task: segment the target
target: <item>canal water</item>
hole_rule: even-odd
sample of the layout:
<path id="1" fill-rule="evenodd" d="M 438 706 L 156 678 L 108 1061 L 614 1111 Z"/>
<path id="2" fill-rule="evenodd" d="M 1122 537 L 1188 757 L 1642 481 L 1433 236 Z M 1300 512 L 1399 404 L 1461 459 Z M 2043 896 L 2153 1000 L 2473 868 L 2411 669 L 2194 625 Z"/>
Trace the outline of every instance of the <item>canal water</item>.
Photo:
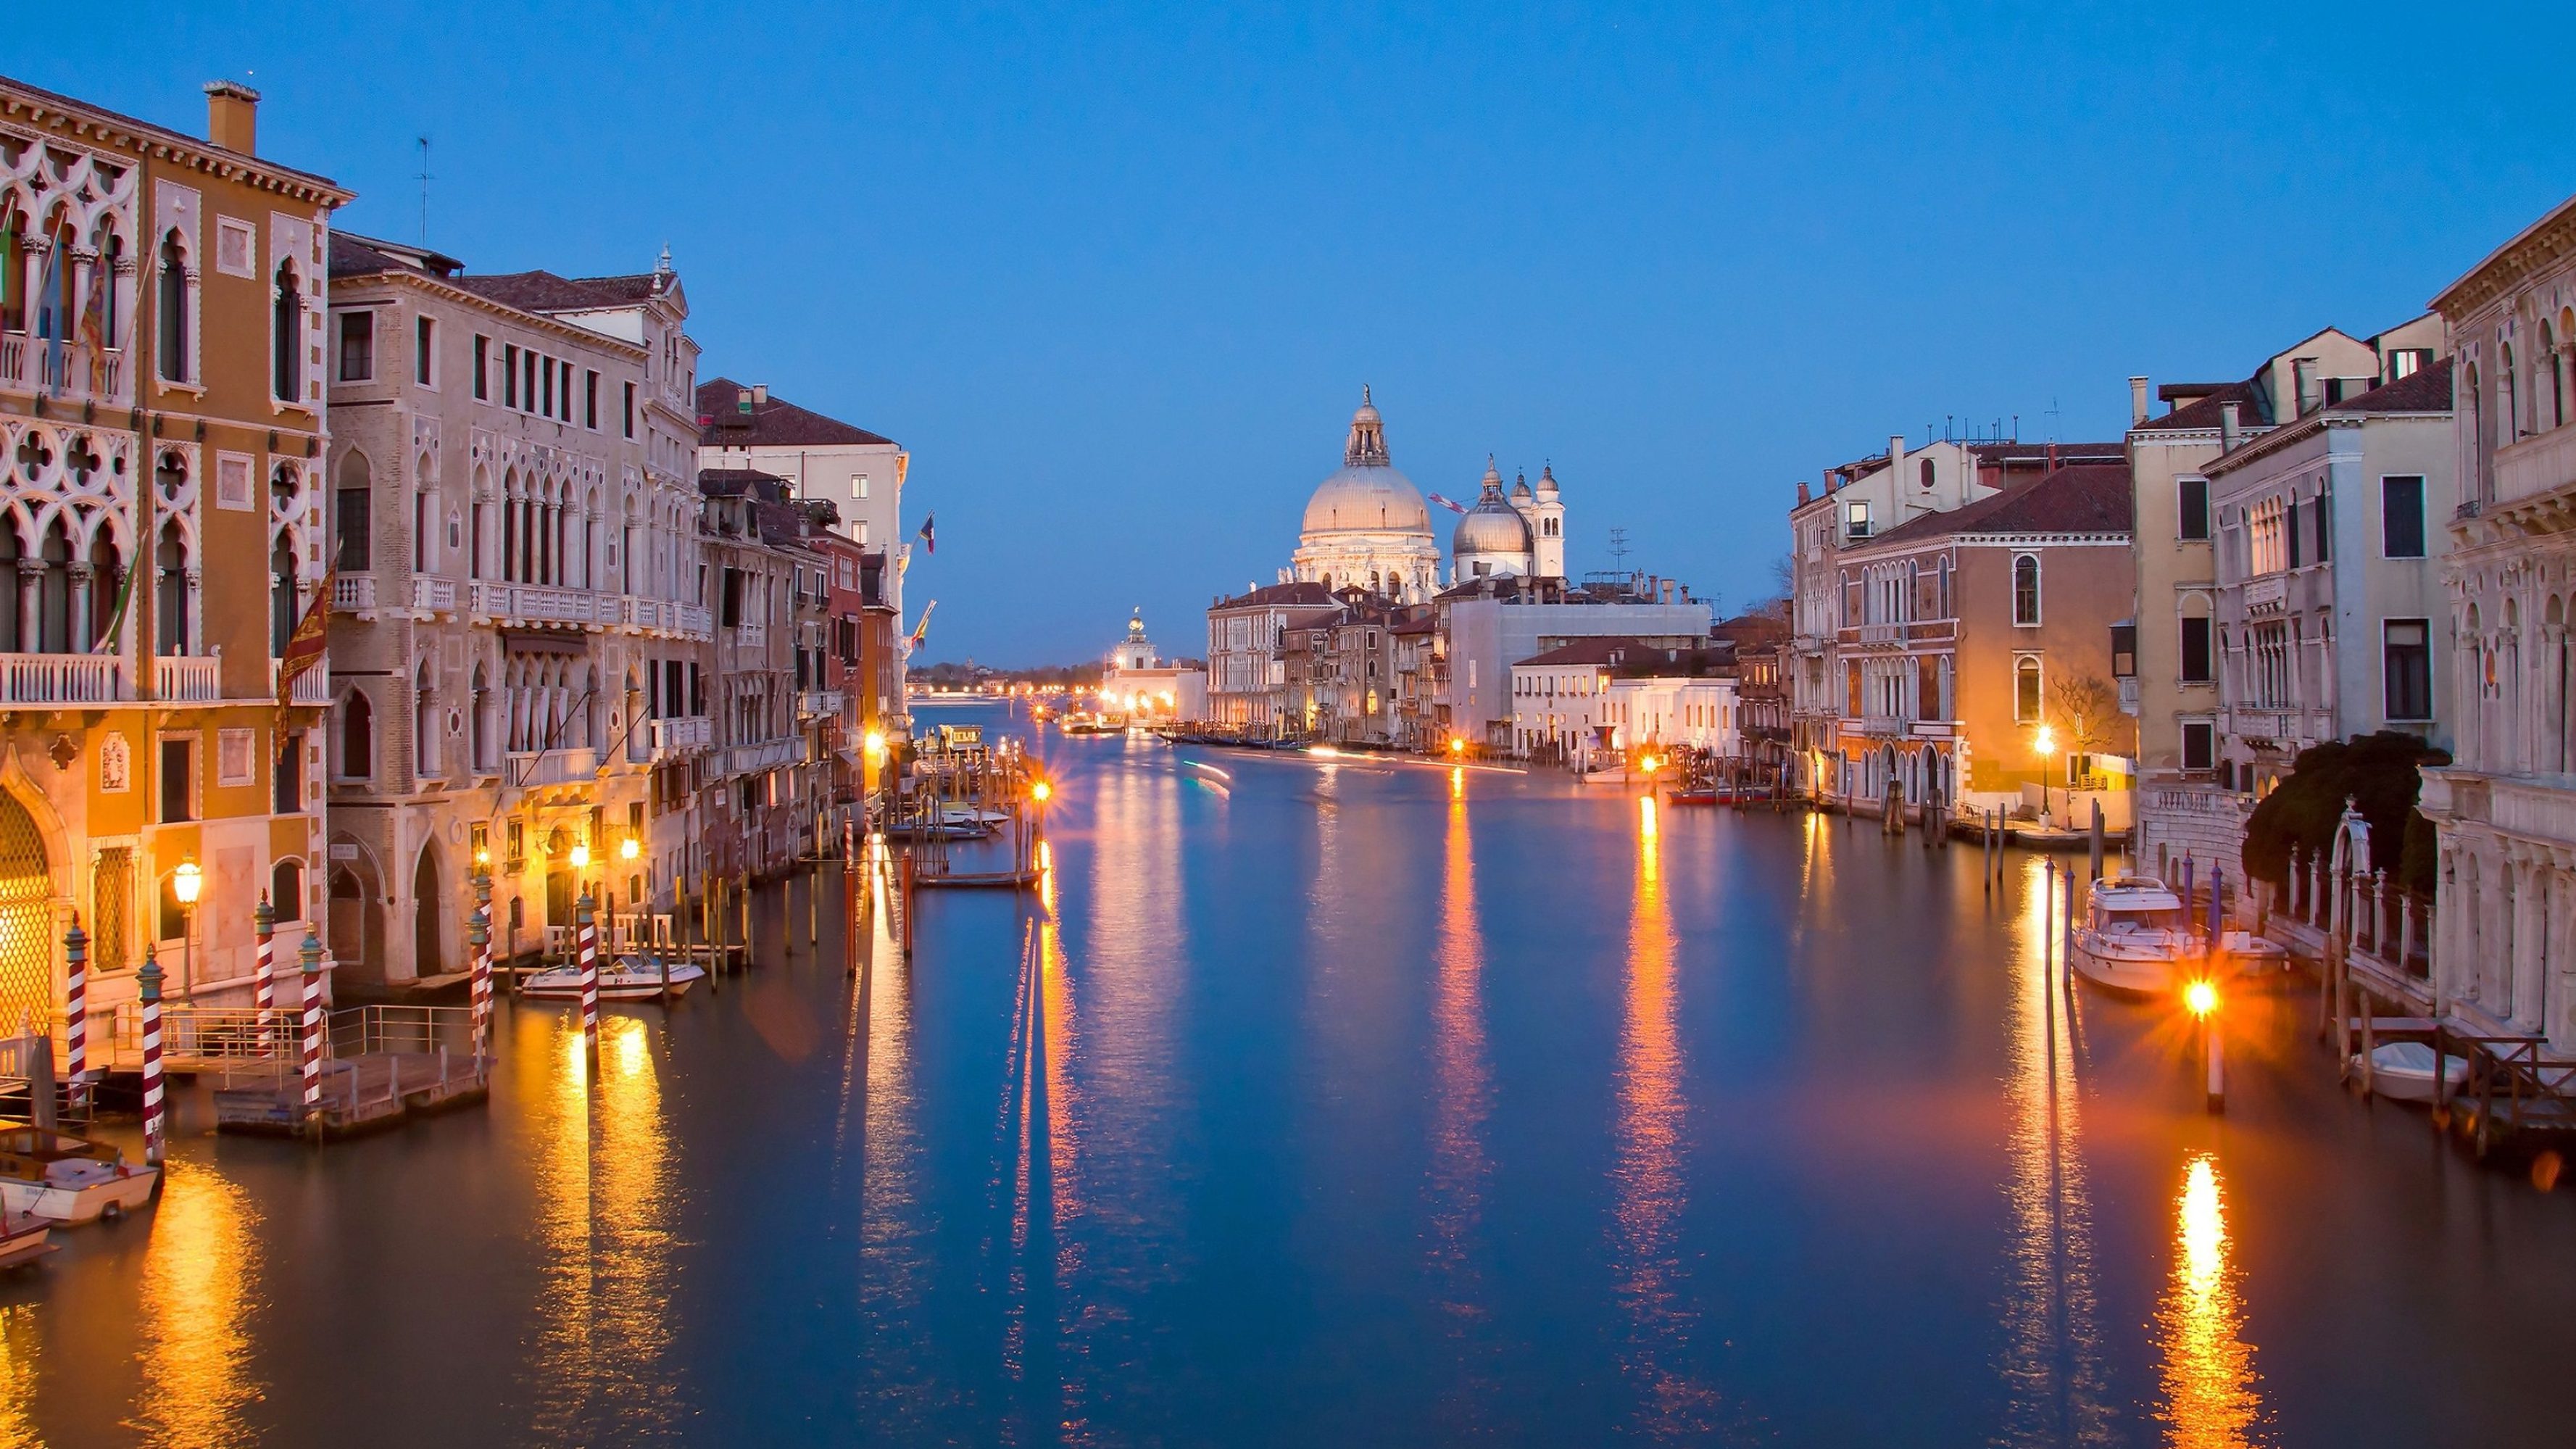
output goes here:
<path id="1" fill-rule="evenodd" d="M 72 1445 L 841 1443 L 1330 1444 L 1502 1443 L 2243 1444 L 2558 1442 L 2567 1431 L 2576 1292 L 2576 1191 L 2470 1163 L 2408 1109 L 2363 1106 L 2335 1086 L 2306 993 L 2230 1000 L 2228 1112 L 2206 1115 L 2192 1039 L 2165 1010 L 2049 991 L 2040 973 L 2039 862 L 2019 857 L 1990 896 L 1972 849 L 1937 852 L 1835 819 L 1664 808 L 1559 778 L 1046 738 L 1057 784 L 1045 891 L 924 896 L 913 960 L 880 946 L 858 984 L 845 972 L 837 876 L 758 899 L 759 968 L 672 1007 L 610 1008 L 595 1079 L 565 1009 L 505 1005 L 490 1106 L 320 1151 L 209 1135 L 203 1099 L 186 1094 L 165 1198 L 127 1224 L 78 1230 L 48 1266 L 0 1283 L 0 1442 Z"/>

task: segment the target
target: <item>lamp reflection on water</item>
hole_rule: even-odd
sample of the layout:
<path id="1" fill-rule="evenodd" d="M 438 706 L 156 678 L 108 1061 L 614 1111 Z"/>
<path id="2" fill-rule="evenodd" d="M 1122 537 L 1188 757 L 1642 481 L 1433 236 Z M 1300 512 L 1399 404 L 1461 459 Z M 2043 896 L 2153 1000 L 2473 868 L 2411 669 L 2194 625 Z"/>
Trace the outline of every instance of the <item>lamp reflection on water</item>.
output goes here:
<path id="1" fill-rule="evenodd" d="M 264 1391 L 246 1372 L 261 1264 L 261 1220 L 243 1189 L 211 1169 L 182 1160 L 168 1164 L 163 1194 L 150 1219 L 151 1238 L 141 1291 L 143 1351 L 138 1355 L 142 1438 L 151 1443 L 216 1447 L 257 1442 L 242 1416 Z"/>
<path id="2" fill-rule="evenodd" d="M 1491 1093 L 1481 992 L 1484 954 L 1475 896 L 1473 857 L 1462 771 L 1453 771 L 1447 818 L 1431 1009 L 1434 1086 L 1428 1187 L 1432 1261 L 1445 1315 L 1455 1331 L 1484 1316 L 1485 1297 L 1476 1270 L 1475 1246 L 1489 1174 L 1483 1140 Z M 1470 1392 L 1459 1399 L 1472 1404 L 1483 1397 Z"/>
<path id="3" fill-rule="evenodd" d="M 2259 1440 L 2262 1414 L 2252 1347 L 2241 1339 L 2244 1317 L 2231 1255 L 2224 1191 L 2213 1155 L 2204 1152 L 2190 1160 L 2176 1204 L 2175 1263 L 2156 1319 L 2164 1403 L 2158 1417 L 2169 1426 L 2169 1442 L 2178 1446 L 2243 1446 Z"/>

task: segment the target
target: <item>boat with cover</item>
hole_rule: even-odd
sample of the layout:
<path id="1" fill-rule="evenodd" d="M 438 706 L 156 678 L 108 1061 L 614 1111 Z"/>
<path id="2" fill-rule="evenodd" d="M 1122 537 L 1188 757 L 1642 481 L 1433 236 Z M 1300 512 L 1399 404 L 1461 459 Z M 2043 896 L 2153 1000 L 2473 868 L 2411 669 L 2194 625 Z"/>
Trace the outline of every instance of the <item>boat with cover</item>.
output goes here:
<path id="1" fill-rule="evenodd" d="M 31 1215 L 52 1223 L 79 1224 L 103 1218 L 113 1221 L 150 1201 L 158 1186 L 161 1169 L 153 1165 L 131 1163 L 114 1144 L 34 1127 L 0 1128 L 0 1206 L 10 1213 Z"/>
<path id="2" fill-rule="evenodd" d="M 628 955 L 599 963 L 597 995 L 602 1000 L 631 1001 L 680 996 L 706 975 L 704 968 L 692 961 L 669 959 L 666 978 L 662 958 Z M 539 1000 L 580 1000 L 580 969 L 577 963 L 552 968 L 532 974 L 520 984 L 520 995 Z"/>
<path id="3" fill-rule="evenodd" d="M 2093 884 L 2086 921 L 2077 928 L 2069 965 L 2088 981 L 2115 992 L 2148 995 L 2176 992 L 2189 980 L 2206 974 L 2249 975 L 2277 969 L 2287 955 L 2277 944 L 2243 931 L 2222 931 L 2214 954 L 2203 936 L 2192 929 L 2191 914 L 2167 884 L 2150 877 L 2106 877 Z"/>
<path id="4" fill-rule="evenodd" d="M 2429 1104 L 2436 1099 L 2434 1048 L 2422 1042 L 2406 1041 L 2383 1044 L 2370 1053 L 2369 1078 L 2372 1093 L 2389 1100 Z M 2464 1058 L 2444 1053 L 2441 1058 L 2441 1075 L 2446 1078 L 2449 1091 L 2455 1094 L 2466 1078 L 2469 1062 Z M 2359 1052 L 2352 1059 L 2355 1073 L 2362 1069 Z"/>

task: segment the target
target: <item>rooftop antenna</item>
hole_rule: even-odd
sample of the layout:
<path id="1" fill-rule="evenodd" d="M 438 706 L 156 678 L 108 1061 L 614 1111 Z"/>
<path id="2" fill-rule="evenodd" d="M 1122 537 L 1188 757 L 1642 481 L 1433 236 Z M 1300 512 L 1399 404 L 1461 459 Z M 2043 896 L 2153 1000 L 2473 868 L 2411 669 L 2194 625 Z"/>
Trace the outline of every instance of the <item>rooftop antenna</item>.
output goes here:
<path id="1" fill-rule="evenodd" d="M 420 155 L 420 168 L 417 178 L 420 183 L 419 228 L 419 244 L 425 248 L 428 204 L 429 200 L 429 183 L 433 178 L 430 169 L 431 138 L 423 136 L 417 138 Z"/>
<path id="2" fill-rule="evenodd" d="M 2059 441 L 2059 433 L 2058 420 L 2060 415 L 2057 398 L 2053 395 L 2051 400 L 2051 404 L 2046 414 L 2049 420 L 2049 441 Z"/>
<path id="3" fill-rule="evenodd" d="M 2018 437 L 2019 415 L 2012 415 L 2012 430 L 2011 441 L 2018 443 Z"/>
<path id="4" fill-rule="evenodd" d="M 1624 560 L 1629 550 L 1626 539 L 1627 531 L 1622 527 L 1613 527 L 1608 531 L 1610 542 L 1609 550 L 1614 562 L 1614 571 L 1624 572 Z"/>

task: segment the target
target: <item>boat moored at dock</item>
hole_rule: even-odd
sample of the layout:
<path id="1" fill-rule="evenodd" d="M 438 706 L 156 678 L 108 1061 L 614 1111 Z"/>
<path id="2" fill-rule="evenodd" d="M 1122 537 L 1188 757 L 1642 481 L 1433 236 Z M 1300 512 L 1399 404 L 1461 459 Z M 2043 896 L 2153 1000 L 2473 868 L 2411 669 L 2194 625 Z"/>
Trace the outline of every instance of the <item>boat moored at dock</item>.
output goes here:
<path id="1" fill-rule="evenodd" d="M 690 987 L 705 977 L 705 969 L 694 961 L 628 955 L 598 965 L 597 997 L 609 1001 L 634 1001 L 682 997 Z M 528 976 L 518 990 L 523 997 L 540 1000 L 579 1000 L 581 995 L 580 967 L 576 964 L 553 967 Z"/>
<path id="2" fill-rule="evenodd" d="M 2076 973 L 2096 985 L 2115 992 L 2145 996 L 2176 992 L 2189 980 L 2214 974 L 2255 975 L 2275 971 L 2286 962 L 2286 953 L 2276 944 L 2242 931 L 2222 931 L 2214 944 L 2192 930 L 2191 913 L 2172 889 L 2157 879 L 2125 876 L 2104 878 L 2093 884 L 2086 921 L 2075 930 L 2070 963 Z"/>
<path id="3" fill-rule="evenodd" d="M 159 1186 L 159 1166 L 132 1163 L 112 1144 L 36 1127 L 11 1127 L 0 1131 L 0 1204 L 8 1213 L 29 1215 L 53 1223 L 78 1225 L 102 1218 L 113 1220 L 149 1202 Z"/>

